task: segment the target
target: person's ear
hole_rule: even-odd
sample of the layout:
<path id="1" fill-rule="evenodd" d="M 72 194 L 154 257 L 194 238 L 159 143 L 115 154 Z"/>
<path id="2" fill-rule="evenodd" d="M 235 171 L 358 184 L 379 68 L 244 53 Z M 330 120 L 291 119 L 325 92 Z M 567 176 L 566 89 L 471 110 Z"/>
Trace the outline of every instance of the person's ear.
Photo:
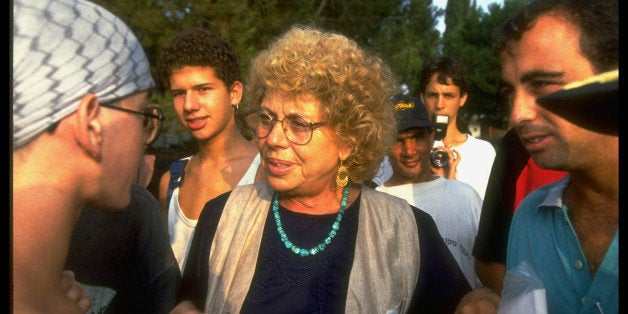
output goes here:
<path id="1" fill-rule="evenodd" d="M 465 106 L 464 105 L 466 102 L 468 95 L 468 93 L 464 93 L 461 97 L 460 103 L 459 107 Z"/>
<path id="2" fill-rule="evenodd" d="M 347 143 L 341 143 L 339 146 L 338 155 L 338 159 L 343 161 L 347 160 L 352 153 L 353 149 L 353 147 Z"/>
<path id="3" fill-rule="evenodd" d="M 87 94 L 81 98 L 77 111 L 77 118 L 78 124 L 77 126 L 76 137 L 79 144 L 86 152 L 91 157 L 98 160 L 102 154 L 102 120 L 101 108 L 99 105 L 97 97 L 92 94 Z"/>
<path id="4" fill-rule="evenodd" d="M 243 85 L 240 81 L 235 81 L 232 85 L 230 89 L 230 99 L 232 106 L 236 106 L 241 102 L 243 93 Z"/>

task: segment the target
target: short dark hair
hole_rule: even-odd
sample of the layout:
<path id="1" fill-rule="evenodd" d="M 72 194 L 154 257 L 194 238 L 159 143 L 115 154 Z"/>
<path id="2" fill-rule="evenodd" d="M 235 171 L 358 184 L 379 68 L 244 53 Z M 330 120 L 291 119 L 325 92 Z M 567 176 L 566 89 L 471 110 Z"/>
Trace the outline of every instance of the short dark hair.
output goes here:
<path id="1" fill-rule="evenodd" d="M 169 79 L 172 72 L 185 66 L 190 66 L 211 67 L 214 71 L 216 75 L 225 85 L 228 89 L 237 81 L 241 81 L 241 71 L 239 57 L 228 41 L 216 33 L 202 28 L 191 28 L 181 32 L 176 36 L 165 46 L 161 49 L 158 64 L 158 71 L 162 82 L 165 87 L 170 88 Z"/>
<path id="2" fill-rule="evenodd" d="M 509 43 L 519 41 L 523 34 L 531 28 L 540 16 L 548 14 L 563 16 L 580 30 L 581 35 L 580 42 L 580 50 L 593 66 L 597 73 L 618 69 L 619 23 L 618 0 L 535 0 L 525 6 L 516 14 L 502 25 L 495 34 L 496 49 L 500 53 L 508 49 Z"/>
<path id="3" fill-rule="evenodd" d="M 420 76 L 420 94 L 424 94 L 427 86 L 433 74 L 437 73 L 437 81 L 442 84 L 447 84 L 447 79 L 451 78 L 453 85 L 457 86 L 460 90 L 461 95 L 467 94 L 469 90 L 469 86 L 465 66 L 461 58 L 454 56 L 438 56 L 428 61 L 423 67 Z"/>

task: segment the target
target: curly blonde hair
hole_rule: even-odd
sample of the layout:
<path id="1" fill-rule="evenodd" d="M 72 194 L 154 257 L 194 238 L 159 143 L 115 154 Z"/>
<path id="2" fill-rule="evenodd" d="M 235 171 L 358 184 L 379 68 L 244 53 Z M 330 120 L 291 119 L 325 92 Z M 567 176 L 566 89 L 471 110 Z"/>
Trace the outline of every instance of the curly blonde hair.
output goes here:
<path id="1" fill-rule="evenodd" d="M 361 49 L 356 42 L 338 33 L 324 31 L 312 26 L 295 25 L 274 41 L 251 61 L 244 97 L 251 110 L 258 110 L 267 91 L 281 91 L 296 98 L 304 95 L 313 96 L 321 103 L 322 109 L 329 126 L 339 138 L 353 148 L 351 155 L 343 164 L 348 168 L 352 182 L 362 183 L 374 176 L 388 149 L 395 139 L 396 133 L 392 96 L 398 92 L 397 78 L 387 64 L 380 58 Z"/>

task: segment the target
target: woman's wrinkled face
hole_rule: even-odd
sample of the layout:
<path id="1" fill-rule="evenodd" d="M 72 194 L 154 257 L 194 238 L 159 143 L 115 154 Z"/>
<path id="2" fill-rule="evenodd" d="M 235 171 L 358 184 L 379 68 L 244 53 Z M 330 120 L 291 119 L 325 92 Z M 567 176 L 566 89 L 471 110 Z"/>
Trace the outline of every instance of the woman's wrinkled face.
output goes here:
<path id="1" fill-rule="evenodd" d="M 308 133 L 311 129 L 311 139 L 307 143 L 302 145 L 293 143 L 286 134 L 292 131 L 283 129 L 290 127 L 288 122 L 279 122 L 288 119 L 292 121 L 304 121 L 308 124 L 326 122 L 326 118 L 322 112 L 320 102 L 313 97 L 301 96 L 296 99 L 278 91 L 268 91 L 260 107 L 261 112 L 273 118 L 272 127 L 268 136 L 258 139 L 258 144 L 262 158 L 262 165 L 268 177 L 269 184 L 276 190 L 284 193 L 302 196 L 315 194 L 331 184 L 335 184 L 335 176 L 341 154 L 343 150 L 339 145 L 335 134 L 327 124 L 314 128 L 307 127 Z"/>

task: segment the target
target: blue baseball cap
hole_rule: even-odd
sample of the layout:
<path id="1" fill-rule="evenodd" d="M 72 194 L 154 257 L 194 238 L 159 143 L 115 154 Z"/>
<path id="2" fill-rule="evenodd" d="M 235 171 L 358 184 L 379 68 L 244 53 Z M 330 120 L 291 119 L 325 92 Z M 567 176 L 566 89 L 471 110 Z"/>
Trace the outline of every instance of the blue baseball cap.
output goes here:
<path id="1" fill-rule="evenodd" d="M 397 133 L 415 127 L 435 127 L 434 123 L 430 120 L 429 115 L 423 103 L 419 98 L 407 95 L 399 95 L 394 98 L 394 107 L 397 124 Z"/>

